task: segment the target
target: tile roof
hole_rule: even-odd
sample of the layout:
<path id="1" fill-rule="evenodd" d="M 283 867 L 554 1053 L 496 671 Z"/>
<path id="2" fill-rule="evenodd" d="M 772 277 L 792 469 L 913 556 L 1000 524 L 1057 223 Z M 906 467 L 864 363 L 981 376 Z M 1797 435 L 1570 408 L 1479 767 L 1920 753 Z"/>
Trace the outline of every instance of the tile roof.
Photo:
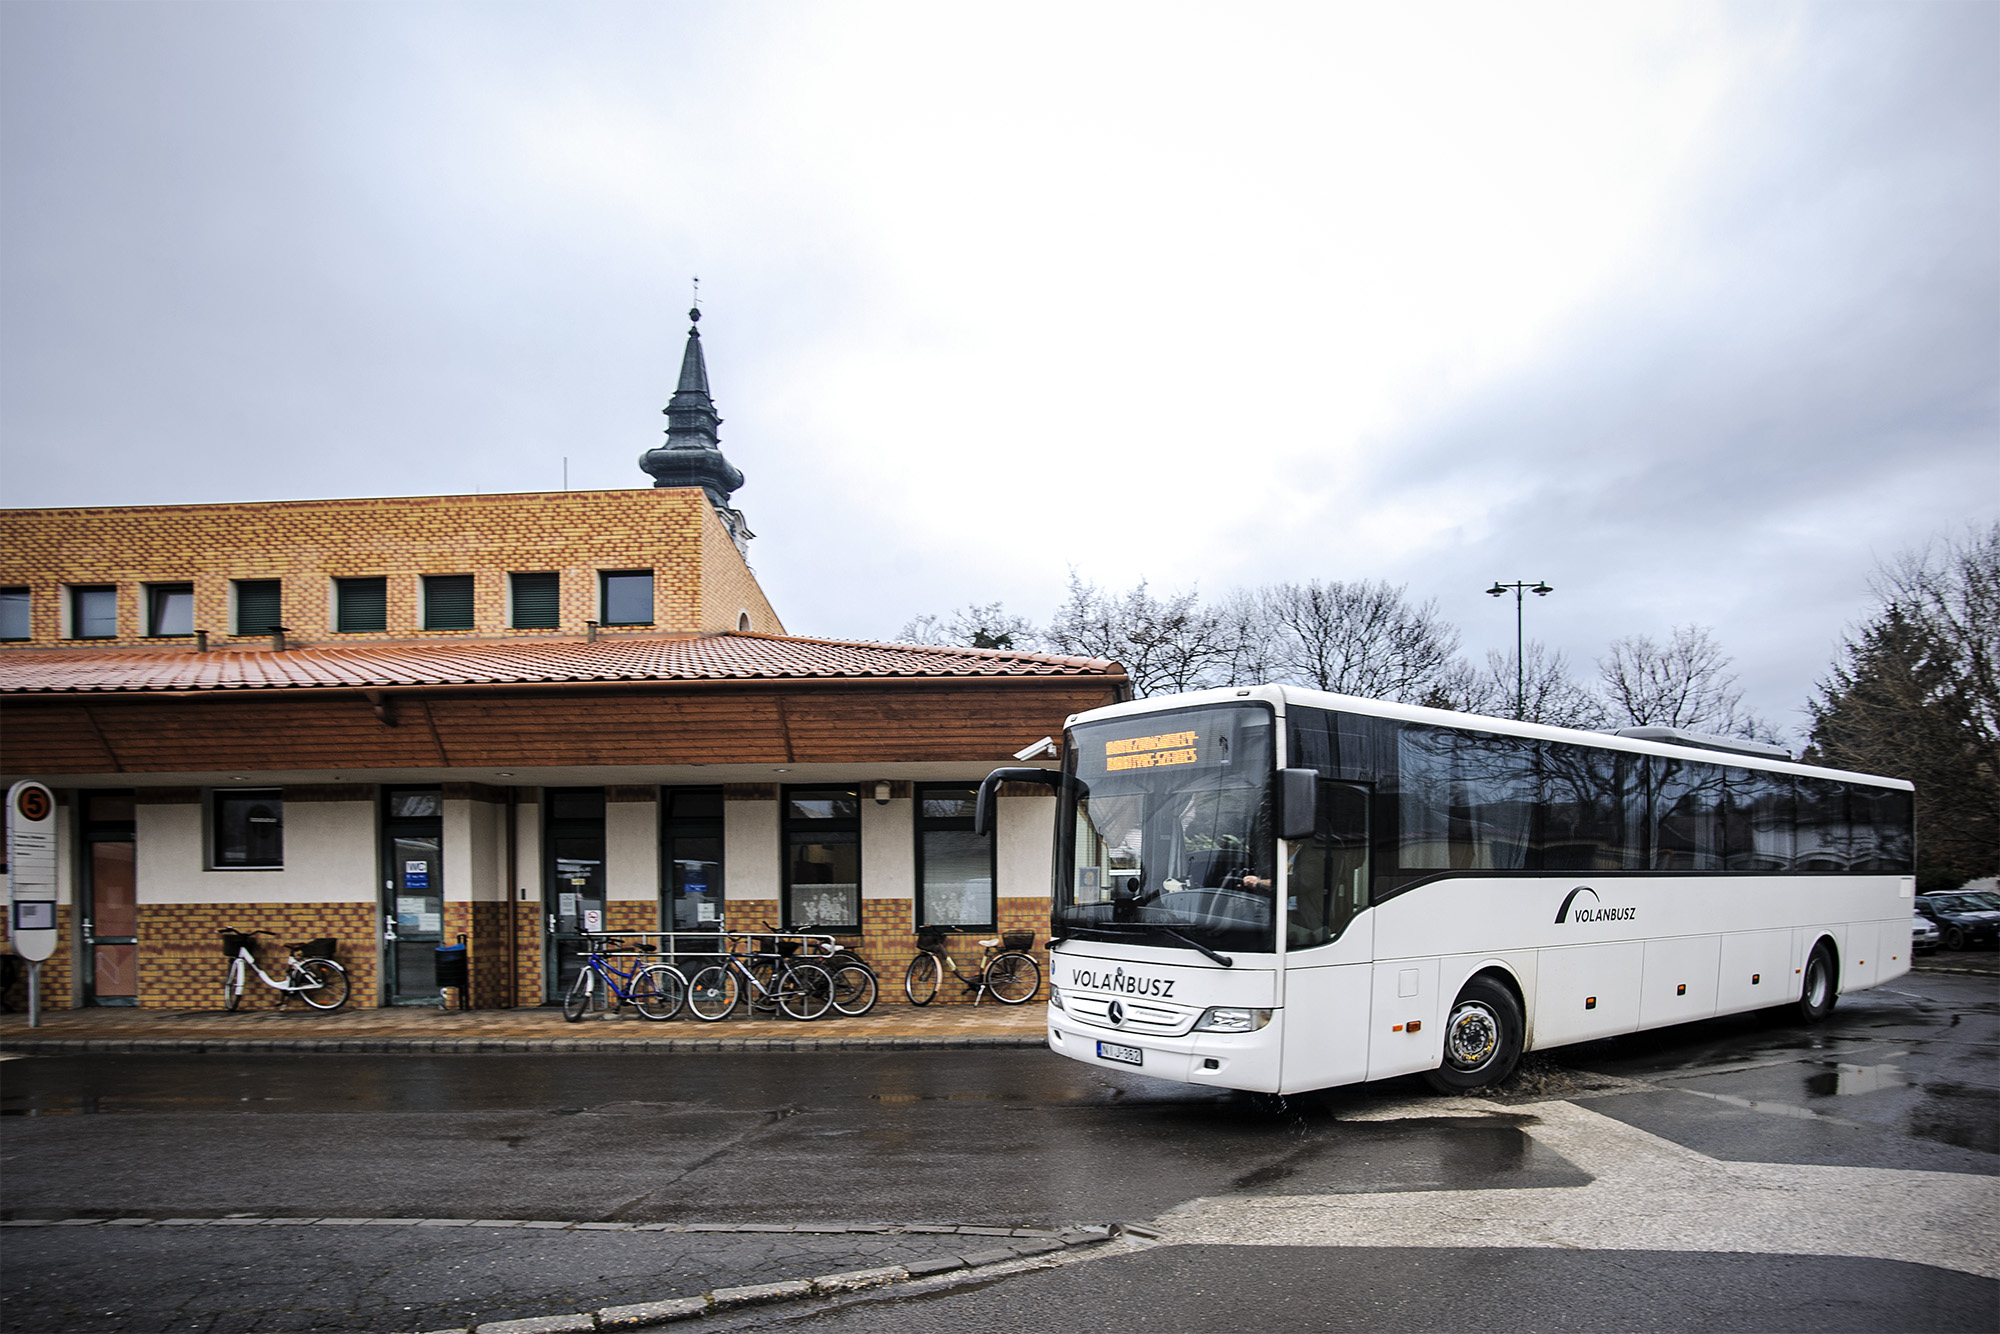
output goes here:
<path id="1" fill-rule="evenodd" d="M 0 651 L 0 694 L 95 693 L 650 681 L 1044 677 L 1110 677 L 1123 680 L 1122 668 L 1106 660 L 953 647 L 792 638 L 736 632 L 701 636 L 611 637 L 596 641 L 542 640 L 375 643 L 269 651 L 166 649 L 20 649 Z"/>

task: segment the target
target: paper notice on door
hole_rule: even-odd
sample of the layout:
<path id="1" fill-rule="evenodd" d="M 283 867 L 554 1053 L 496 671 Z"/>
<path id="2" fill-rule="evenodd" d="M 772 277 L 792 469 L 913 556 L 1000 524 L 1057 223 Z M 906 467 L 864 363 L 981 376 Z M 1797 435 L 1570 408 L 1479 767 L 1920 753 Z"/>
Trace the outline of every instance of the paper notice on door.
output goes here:
<path id="1" fill-rule="evenodd" d="M 583 922 L 582 930 L 588 934 L 603 931 L 603 913 L 598 910 L 587 910 L 582 914 Z"/>
<path id="2" fill-rule="evenodd" d="M 703 902 L 698 905 L 698 921 L 705 923 L 717 920 L 716 905 L 708 902 Z"/>
<path id="3" fill-rule="evenodd" d="M 442 934 L 442 914 L 438 912 L 425 912 L 417 915 L 418 919 L 416 931 L 436 934 Z"/>
<path id="4" fill-rule="evenodd" d="M 564 892 L 558 895 L 558 912 L 561 917 L 573 918 L 578 914 L 580 894 Z"/>

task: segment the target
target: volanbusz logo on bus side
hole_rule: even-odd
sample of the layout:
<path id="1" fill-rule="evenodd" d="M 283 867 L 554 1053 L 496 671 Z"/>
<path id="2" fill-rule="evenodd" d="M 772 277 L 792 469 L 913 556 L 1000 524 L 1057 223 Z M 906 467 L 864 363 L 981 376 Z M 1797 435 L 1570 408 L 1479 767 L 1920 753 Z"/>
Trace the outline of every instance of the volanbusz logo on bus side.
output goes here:
<path id="1" fill-rule="evenodd" d="M 1594 904 L 1599 904 L 1598 894 L 1590 887 L 1584 886 L 1572 890 L 1565 898 L 1554 919 L 1556 925 L 1572 919 L 1580 923 L 1603 921 L 1631 921 L 1636 919 L 1636 907 L 1610 907 L 1586 905 L 1577 905 L 1572 915 L 1572 907 L 1579 895 L 1589 893 Z"/>
<path id="2" fill-rule="evenodd" d="M 1108 973 L 1072 967 L 1072 986 L 1082 989 L 1118 992 L 1123 994 L 1150 996 L 1164 999 L 1171 997 L 1176 980 L 1128 974 L 1122 967 Z"/>

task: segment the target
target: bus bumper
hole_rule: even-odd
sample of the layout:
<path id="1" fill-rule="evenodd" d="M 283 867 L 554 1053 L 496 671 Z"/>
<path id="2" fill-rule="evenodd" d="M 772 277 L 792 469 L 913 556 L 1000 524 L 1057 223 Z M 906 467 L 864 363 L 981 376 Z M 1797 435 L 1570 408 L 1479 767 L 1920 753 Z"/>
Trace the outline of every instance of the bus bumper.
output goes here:
<path id="1" fill-rule="evenodd" d="M 1051 1052 L 1102 1068 L 1139 1073 L 1155 1078 L 1237 1090 L 1276 1093 L 1279 1089 L 1283 1010 L 1277 1010 L 1265 1027 L 1254 1033 L 1191 1033 L 1178 1037 L 1140 1035 L 1082 1022 L 1075 1016 L 1051 1007 L 1048 1012 L 1047 1039 Z M 1118 1058 L 1120 1053 L 1137 1053 L 1138 1061 Z"/>

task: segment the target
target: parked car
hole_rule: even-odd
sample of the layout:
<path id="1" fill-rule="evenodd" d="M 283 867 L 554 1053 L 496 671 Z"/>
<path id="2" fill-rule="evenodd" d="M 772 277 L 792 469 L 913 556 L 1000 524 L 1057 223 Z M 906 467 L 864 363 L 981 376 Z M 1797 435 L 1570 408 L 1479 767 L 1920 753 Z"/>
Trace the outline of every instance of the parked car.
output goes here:
<path id="1" fill-rule="evenodd" d="M 1939 948 L 1941 933 L 1935 924 L 1921 913 L 1914 913 L 1912 921 L 1912 954 L 1931 952 Z"/>
<path id="2" fill-rule="evenodd" d="M 1989 903 L 1982 894 L 1948 893 L 1919 896 L 1913 900 L 1916 912 L 1930 919 L 1940 930 L 1944 947 L 1952 951 L 1980 945 L 1993 945 L 2000 936 L 2000 908 Z"/>

